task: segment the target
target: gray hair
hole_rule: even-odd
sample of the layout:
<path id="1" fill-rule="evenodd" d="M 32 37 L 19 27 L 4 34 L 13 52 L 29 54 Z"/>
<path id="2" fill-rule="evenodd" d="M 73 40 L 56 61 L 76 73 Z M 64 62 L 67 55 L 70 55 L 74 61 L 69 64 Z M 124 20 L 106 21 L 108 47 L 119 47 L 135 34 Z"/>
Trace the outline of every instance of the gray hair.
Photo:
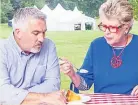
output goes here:
<path id="1" fill-rule="evenodd" d="M 102 15 L 106 16 L 107 19 L 116 19 L 122 24 L 126 24 L 131 23 L 131 22 L 133 19 L 133 10 L 132 5 L 127 1 L 129 0 L 107 0 L 106 2 L 102 4 L 99 10 L 99 16 L 103 16 Z"/>
<path id="2" fill-rule="evenodd" d="M 26 24 L 27 19 L 31 18 L 29 17 L 36 19 L 41 19 L 45 21 L 46 19 L 46 15 L 38 9 L 36 8 L 31 7 L 27 7 L 25 8 L 21 8 L 18 10 L 16 10 L 18 11 L 14 14 L 12 22 L 13 28 L 14 31 L 16 28 L 23 27 L 24 24 Z"/>

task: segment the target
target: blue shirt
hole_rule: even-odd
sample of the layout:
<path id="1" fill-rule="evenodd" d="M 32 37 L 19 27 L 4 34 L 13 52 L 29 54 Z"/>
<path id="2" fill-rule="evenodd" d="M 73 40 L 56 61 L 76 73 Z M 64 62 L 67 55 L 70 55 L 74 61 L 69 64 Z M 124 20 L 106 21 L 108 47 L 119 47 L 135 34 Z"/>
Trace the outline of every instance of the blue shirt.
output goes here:
<path id="1" fill-rule="evenodd" d="M 87 53 L 82 66 L 79 73 L 78 71 L 78 73 L 81 77 L 81 83 L 78 89 L 82 90 L 86 90 L 90 88 L 94 82 L 94 92 L 97 93 L 111 93 L 126 94 L 130 94 L 135 86 L 138 85 L 138 37 L 137 35 L 133 35 L 133 37 L 131 41 L 126 47 L 123 52 L 121 57 L 122 61 L 122 65 L 118 68 L 113 68 L 111 65 L 111 59 L 113 56 L 113 52 L 112 48 L 106 41 L 103 37 L 98 38 L 92 42 Z M 121 51 L 122 49 L 116 48 L 115 48 L 115 52 L 117 56 Z M 86 70 L 89 72 L 83 73 L 81 72 L 81 70 Z"/>
<path id="2" fill-rule="evenodd" d="M 35 54 L 31 53 L 32 54 L 27 54 L 20 49 L 15 40 L 13 35 L 12 34 L 9 38 L 2 41 L 1 40 L 0 47 L 1 45 L 0 50 L 0 103 L 15 105 L 20 104 L 24 99 L 29 92 L 44 93 L 46 93 L 59 90 L 60 88 L 60 73 L 58 59 L 56 52 L 56 48 L 54 43 L 49 39 L 46 38 L 44 41 L 40 52 Z"/>

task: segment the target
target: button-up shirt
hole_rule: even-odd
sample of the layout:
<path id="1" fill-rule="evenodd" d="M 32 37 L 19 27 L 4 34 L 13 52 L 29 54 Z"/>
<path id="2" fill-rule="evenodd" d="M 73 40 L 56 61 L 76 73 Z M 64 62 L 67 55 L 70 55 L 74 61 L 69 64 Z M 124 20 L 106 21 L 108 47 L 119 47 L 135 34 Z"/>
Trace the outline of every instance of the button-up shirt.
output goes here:
<path id="1" fill-rule="evenodd" d="M 60 88 L 60 75 L 58 59 L 55 45 L 50 39 L 46 38 L 45 39 L 42 45 L 42 47 L 39 53 L 33 53 L 27 54 L 20 49 L 14 38 L 14 35 L 11 35 L 8 39 L 4 39 L 0 41 L 0 103 L 13 105 L 17 105 L 21 103 L 25 98 L 29 92 L 44 93 L 46 93 L 59 90 Z"/>

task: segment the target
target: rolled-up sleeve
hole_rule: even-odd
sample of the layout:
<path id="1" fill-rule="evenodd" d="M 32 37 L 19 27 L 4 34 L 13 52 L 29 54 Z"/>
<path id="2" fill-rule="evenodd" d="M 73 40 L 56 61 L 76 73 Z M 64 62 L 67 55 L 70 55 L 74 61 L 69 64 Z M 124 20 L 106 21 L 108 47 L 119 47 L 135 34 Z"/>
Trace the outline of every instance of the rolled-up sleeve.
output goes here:
<path id="1" fill-rule="evenodd" d="M 85 81 L 83 77 L 80 77 L 80 83 L 78 87 L 76 88 L 83 91 L 85 90 L 88 90 L 89 88 Z"/>
<path id="2" fill-rule="evenodd" d="M 22 89 L 16 88 L 15 87 L 11 85 L 6 84 L 2 86 L 0 86 L 0 103 L 6 105 L 20 105 L 25 98 L 28 94 L 28 91 Z"/>
<path id="3" fill-rule="evenodd" d="M 37 85 L 29 89 L 30 92 L 45 93 L 56 91 L 60 90 L 60 74 L 59 63 L 56 50 L 55 44 L 51 41 L 49 43 L 49 52 L 47 57 L 48 57 L 47 67 L 46 72 L 45 78 L 43 83 Z"/>
<path id="4" fill-rule="evenodd" d="M 23 89 L 16 88 L 11 84 L 9 75 L 7 67 L 6 53 L 0 49 L 0 104 L 9 105 L 17 105 L 22 104 L 20 103 L 24 100 L 28 93 L 28 91 Z"/>

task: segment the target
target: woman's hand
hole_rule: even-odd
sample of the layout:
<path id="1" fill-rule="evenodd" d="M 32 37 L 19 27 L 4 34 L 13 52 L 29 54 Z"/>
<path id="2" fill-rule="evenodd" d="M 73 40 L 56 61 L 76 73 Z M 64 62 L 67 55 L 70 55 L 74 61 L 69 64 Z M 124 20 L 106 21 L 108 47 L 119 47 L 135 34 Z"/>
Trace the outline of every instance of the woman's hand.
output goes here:
<path id="1" fill-rule="evenodd" d="M 62 58 L 62 60 L 61 58 L 59 62 L 60 64 L 60 71 L 69 76 L 73 83 L 74 83 L 75 87 L 78 87 L 80 85 L 81 79 L 80 81 L 80 76 L 76 73 L 75 73 L 73 65 L 70 63 L 72 62 L 70 62 L 66 59 Z"/>
<path id="2" fill-rule="evenodd" d="M 131 95 L 138 96 L 138 85 L 136 85 L 133 89 L 131 93 Z"/>
<path id="3" fill-rule="evenodd" d="M 71 61 L 70 63 L 67 59 L 63 58 L 61 59 L 60 57 L 59 61 L 60 67 L 60 71 L 72 78 L 75 74 L 75 73 L 72 63 L 71 65 Z"/>

